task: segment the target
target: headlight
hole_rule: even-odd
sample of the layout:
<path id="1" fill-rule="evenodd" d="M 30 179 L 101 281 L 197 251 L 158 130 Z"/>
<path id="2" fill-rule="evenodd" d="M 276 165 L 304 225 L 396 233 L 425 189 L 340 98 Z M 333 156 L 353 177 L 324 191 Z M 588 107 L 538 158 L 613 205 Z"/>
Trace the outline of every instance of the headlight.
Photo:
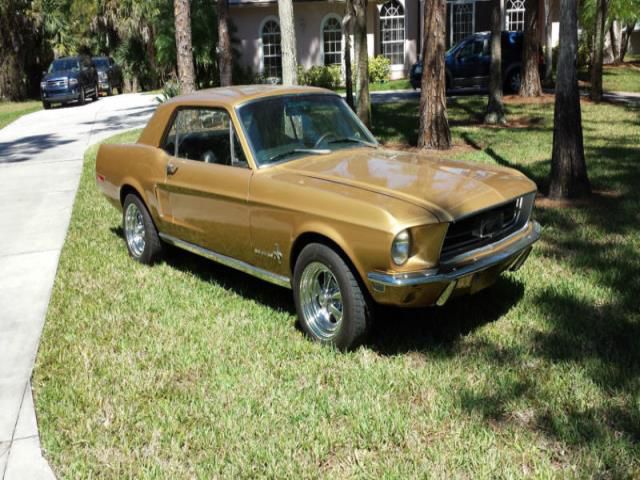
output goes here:
<path id="1" fill-rule="evenodd" d="M 78 84 L 78 79 L 76 78 L 70 78 L 69 77 L 68 82 L 70 86 L 74 86 Z"/>
<path id="2" fill-rule="evenodd" d="M 46 81 L 42 81 L 40 84 L 41 89 L 45 89 L 47 85 L 47 82 Z"/>
<path id="3" fill-rule="evenodd" d="M 411 247 L 409 231 L 405 230 L 397 234 L 392 244 L 391 251 L 391 257 L 394 263 L 399 266 L 404 264 L 409 258 Z"/>

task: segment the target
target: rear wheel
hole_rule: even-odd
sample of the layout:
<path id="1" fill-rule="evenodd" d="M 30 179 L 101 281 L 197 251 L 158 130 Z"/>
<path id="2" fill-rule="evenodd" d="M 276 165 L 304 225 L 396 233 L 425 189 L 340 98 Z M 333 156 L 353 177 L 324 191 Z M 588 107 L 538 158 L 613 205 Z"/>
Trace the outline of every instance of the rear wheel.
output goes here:
<path id="1" fill-rule="evenodd" d="M 332 345 L 341 350 L 350 350 L 361 344 L 365 337 L 370 323 L 370 315 L 365 296 L 353 272 L 340 256 L 333 250 L 325 245 L 314 243 L 306 246 L 299 255 L 294 268 L 294 297 L 300 325 L 307 335 L 312 339 L 324 344 Z"/>
<path id="2" fill-rule="evenodd" d="M 49 110 L 51 108 L 51 104 L 49 102 L 45 101 L 42 102 L 44 110 Z"/>
<path id="3" fill-rule="evenodd" d="M 155 225 L 147 209 L 139 197 L 134 194 L 127 194 L 123 207 L 123 227 L 125 239 L 130 256 L 135 260 L 144 264 L 152 264 L 159 259 L 162 252 L 162 245 Z"/>

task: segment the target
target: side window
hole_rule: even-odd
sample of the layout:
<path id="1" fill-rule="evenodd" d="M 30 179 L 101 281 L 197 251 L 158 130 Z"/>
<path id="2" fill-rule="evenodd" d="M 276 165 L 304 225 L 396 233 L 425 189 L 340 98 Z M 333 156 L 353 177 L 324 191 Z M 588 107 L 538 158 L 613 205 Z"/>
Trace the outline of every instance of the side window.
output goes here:
<path id="1" fill-rule="evenodd" d="M 214 164 L 234 166 L 248 166 L 241 148 L 235 137 L 229 115 L 225 110 L 204 108 L 187 108 L 178 110 L 173 123 L 166 137 L 163 148 L 168 154 L 184 159 Z"/>

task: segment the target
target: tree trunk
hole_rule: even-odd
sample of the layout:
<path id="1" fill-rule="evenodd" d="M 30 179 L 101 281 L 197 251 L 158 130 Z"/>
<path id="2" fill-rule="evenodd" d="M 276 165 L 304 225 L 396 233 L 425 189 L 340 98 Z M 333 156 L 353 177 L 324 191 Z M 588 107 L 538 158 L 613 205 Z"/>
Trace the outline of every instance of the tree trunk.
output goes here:
<path id="1" fill-rule="evenodd" d="M 346 0 L 345 16 L 342 23 L 345 41 L 344 52 L 345 83 L 346 91 L 346 100 L 348 105 L 355 111 L 355 106 L 353 92 L 352 64 L 351 55 L 351 37 L 353 20 L 354 16 L 352 0 Z"/>
<path id="2" fill-rule="evenodd" d="M 591 85 L 590 96 L 593 101 L 598 102 L 602 101 L 603 85 L 602 87 L 603 66 L 604 44 L 604 39 L 607 10 L 607 0 L 597 0 L 596 5 L 596 14 L 594 32 L 594 38 L 593 61 L 591 67 Z"/>
<path id="3" fill-rule="evenodd" d="M 217 4 L 218 8 L 218 58 L 220 81 L 220 86 L 228 86 L 232 85 L 232 52 L 228 21 L 228 0 L 218 0 Z"/>
<path id="4" fill-rule="evenodd" d="M 502 62 L 501 43 L 502 19 L 502 0 L 492 0 L 491 23 L 491 54 L 490 77 L 487 112 L 485 116 L 485 123 L 492 124 L 506 124 L 503 100 Z"/>
<path id="5" fill-rule="evenodd" d="M 361 121 L 367 126 L 371 126 L 371 111 L 369 87 L 368 64 L 367 27 L 366 23 L 367 19 L 367 8 L 368 4 L 367 0 L 353 0 L 353 7 L 355 14 L 354 37 L 356 60 L 357 91 L 356 96 L 356 112 Z"/>
<path id="6" fill-rule="evenodd" d="M 629 41 L 635 27 L 636 21 L 632 21 L 634 22 L 627 23 L 626 27 L 624 28 L 622 32 L 619 53 L 619 62 L 623 63 L 628 49 Z"/>
<path id="7" fill-rule="evenodd" d="M 19 2 L 0 0 L 0 99 L 5 98 L 13 101 L 24 100 L 27 95 L 27 79 L 25 74 L 26 66 L 26 57 L 28 53 L 27 38 L 28 33 L 27 17 L 24 5 Z"/>
<path id="8" fill-rule="evenodd" d="M 578 41 L 577 30 L 577 11 L 576 0 L 561 0 L 560 29 L 560 47 L 557 70 L 556 92 L 554 116 L 554 127 L 550 190 L 548 195 L 552 198 L 564 198 L 584 196 L 590 194 L 591 189 L 584 155 L 580 100 L 578 87 L 576 62 Z"/>
<path id="9" fill-rule="evenodd" d="M 447 149 L 451 147 L 451 136 L 448 121 L 446 99 L 446 78 L 444 58 L 446 41 L 445 37 L 446 5 L 445 0 L 426 0 L 424 6 L 424 33 L 422 57 L 423 61 L 423 73 L 421 87 L 420 112 L 418 146 L 423 149 Z"/>
<path id="10" fill-rule="evenodd" d="M 278 11 L 280 23 L 281 35 L 282 67 L 282 81 L 283 85 L 297 85 L 297 65 L 296 38 L 292 0 L 278 0 Z"/>
<path id="11" fill-rule="evenodd" d="M 553 50 L 552 25 L 553 23 L 551 17 L 551 0 L 544 0 L 545 14 L 545 69 L 543 81 L 543 85 L 550 86 L 553 84 Z"/>
<path id="12" fill-rule="evenodd" d="M 620 55 L 619 50 L 619 34 L 618 21 L 612 20 L 609 27 L 609 37 L 613 61 L 612 63 L 618 63 L 619 55 Z"/>
<path id="13" fill-rule="evenodd" d="M 176 47 L 179 80 L 181 93 L 186 94 L 196 91 L 193 55 L 191 28 L 190 0 L 174 0 L 175 27 Z"/>
<path id="14" fill-rule="evenodd" d="M 540 44 L 538 12 L 539 8 L 537 0 L 530 0 L 526 2 L 525 20 L 526 22 L 525 29 L 523 51 L 523 59 L 521 75 L 521 83 L 519 95 L 525 97 L 536 97 L 542 95 L 542 89 L 539 70 L 540 60 Z"/>

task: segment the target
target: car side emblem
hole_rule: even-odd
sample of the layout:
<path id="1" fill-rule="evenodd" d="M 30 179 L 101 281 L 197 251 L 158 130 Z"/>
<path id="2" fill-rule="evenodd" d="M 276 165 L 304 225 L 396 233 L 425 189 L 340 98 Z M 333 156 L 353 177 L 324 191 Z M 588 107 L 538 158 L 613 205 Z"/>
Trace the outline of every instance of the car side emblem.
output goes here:
<path id="1" fill-rule="evenodd" d="M 279 264 L 281 264 L 283 259 L 283 255 L 278 244 L 279 243 L 275 243 L 274 250 L 270 252 L 256 248 L 254 250 L 254 254 L 268 258 L 269 258 L 275 261 Z"/>

